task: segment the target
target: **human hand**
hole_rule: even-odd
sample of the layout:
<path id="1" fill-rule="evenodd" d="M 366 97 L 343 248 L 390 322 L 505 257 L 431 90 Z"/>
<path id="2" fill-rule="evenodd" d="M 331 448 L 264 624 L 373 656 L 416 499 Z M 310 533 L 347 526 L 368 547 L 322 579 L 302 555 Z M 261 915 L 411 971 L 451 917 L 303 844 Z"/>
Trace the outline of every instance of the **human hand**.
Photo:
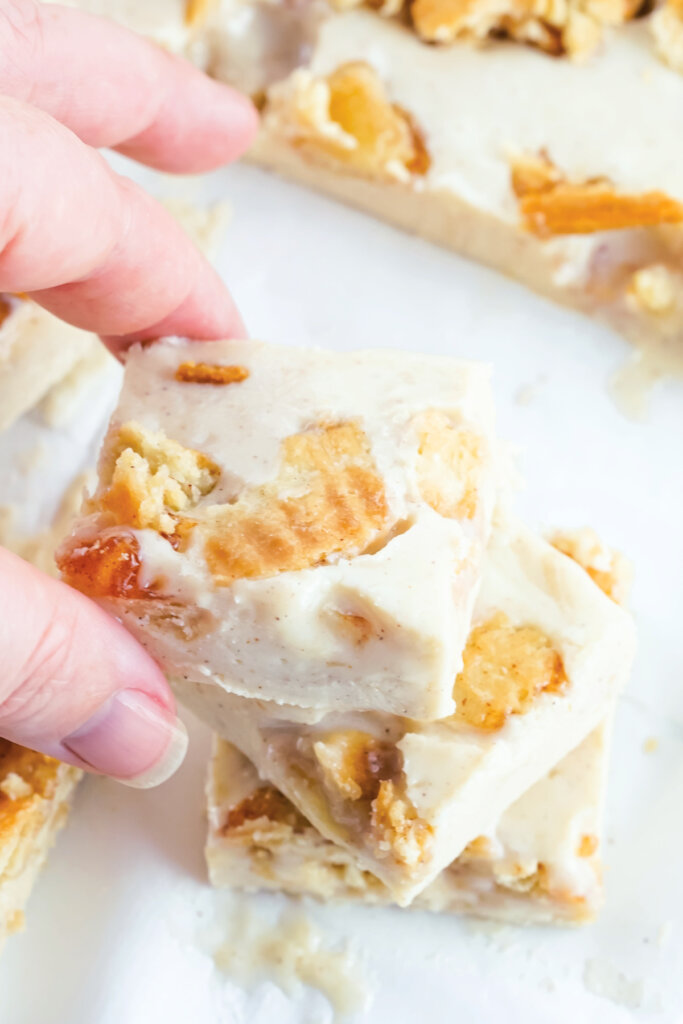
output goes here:
<path id="1" fill-rule="evenodd" d="M 136 339 L 175 334 L 201 339 L 243 335 L 241 319 L 223 282 L 167 212 L 130 181 L 114 174 L 94 147 L 110 147 L 151 166 L 177 172 L 203 172 L 229 161 L 245 150 L 256 132 L 257 116 L 248 100 L 142 39 L 109 22 L 68 9 L 22 0 L 0 1 L 0 292 L 23 292 L 67 321 L 106 336 L 114 351 Z M 176 720 L 175 701 L 159 668 L 122 626 L 77 592 L 45 576 L 10 553 L 0 550 L 0 736 L 140 787 L 156 784 L 171 774 L 183 758 L 187 738 Z"/>

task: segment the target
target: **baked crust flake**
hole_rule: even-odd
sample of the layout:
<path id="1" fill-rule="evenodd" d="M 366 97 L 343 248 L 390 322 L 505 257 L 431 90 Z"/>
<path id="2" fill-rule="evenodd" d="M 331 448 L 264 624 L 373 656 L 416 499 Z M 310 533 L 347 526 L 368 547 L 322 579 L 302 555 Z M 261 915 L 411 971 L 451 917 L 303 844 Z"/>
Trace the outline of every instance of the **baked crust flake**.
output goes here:
<path id="1" fill-rule="evenodd" d="M 519 157 L 512 161 L 511 172 L 512 189 L 518 200 L 523 221 L 527 229 L 541 238 L 556 236 L 675 224 L 683 223 L 683 205 L 662 192 L 657 190 L 636 194 L 620 193 L 607 178 L 597 178 L 578 183 L 568 182 L 546 154 L 542 152 L 536 156 Z"/>
<path id="2" fill-rule="evenodd" d="M 315 77 L 309 71 L 300 69 L 269 92 L 267 118 L 298 149 L 312 160 L 340 164 L 350 173 L 377 179 L 409 180 L 411 176 L 423 176 L 429 168 L 430 159 L 423 137 L 409 113 L 391 102 L 379 77 L 371 66 L 361 61 L 343 64 L 326 77 Z"/>
<path id="3" fill-rule="evenodd" d="M 203 362 L 185 361 L 179 365 L 175 373 L 175 380 L 182 382 L 217 385 L 224 385 L 241 382 L 248 378 L 249 372 L 244 366 L 230 365 L 208 364 Z"/>
<path id="4" fill-rule="evenodd" d="M 453 692 L 456 708 L 453 719 L 477 728 L 492 731 L 502 728 L 510 715 L 525 714 L 539 694 L 546 692 L 564 693 L 568 682 L 561 656 L 547 636 L 534 626 L 513 626 L 503 613 L 497 613 L 491 620 L 471 630 L 463 655 L 463 668 L 456 679 Z"/>
<path id="5" fill-rule="evenodd" d="M 631 586 L 633 573 L 631 564 L 621 552 L 609 548 L 602 543 L 595 531 L 588 527 L 575 530 L 556 532 L 548 539 L 555 548 L 574 560 L 583 568 L 604 593 L 618 604 L 626 606 Z"/>
<path id="6" fill-rule="evenodd" d="M 237 578 L 259 578 L 309 567 L 325 562 L 329 557 L 363 550 L 387 523 L 389 514 L 383 482 L 377 471 L 366 435 L 355 422 L 319 426 L 285 438 L 282 443 L 279 473 L 276 479 L 261 486 L 244 489 L 236 503 L 209 508 L 196 527 L 204 540 L 207 563 L 217 585 L 228 586 Z"/>
<path id="7" fill-rule="evenodd" d="M 179 513 L 185 513 L 214 488 L 221 471 L 206 455 L 183 446 L 160 432 L 147 431 L 135 422 L 128 422 L 121 427 L 106 455 L 101 468 L 101 479 L 107 483 L 97 502 L 97 510 L 109 513 L 114 523 L 141 529 L 149 528 L 168 535 L 175 534 Z"/>
<path id="8" fill-rule="evenodd" d="M 422 497 L 433 509 L 446 518 L 473 518 L 477 512 L 480 477 L 483 463 L 482 440 L 477 435 L 456 423 L 446 412 L 434 409 L 419 415 L 415 422 L 419 440 L 417 466 L 418 483 Z"/>

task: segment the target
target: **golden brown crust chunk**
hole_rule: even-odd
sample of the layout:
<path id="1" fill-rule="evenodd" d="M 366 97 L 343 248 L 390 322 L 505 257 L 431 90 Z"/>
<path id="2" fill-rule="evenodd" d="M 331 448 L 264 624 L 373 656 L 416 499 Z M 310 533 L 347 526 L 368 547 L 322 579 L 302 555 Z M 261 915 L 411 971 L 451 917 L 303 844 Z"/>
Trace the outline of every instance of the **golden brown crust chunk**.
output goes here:
<path id="1" fill-rule="evenodd" d="M 237 578 L 259 578 L 322 564 L 331 556 L 363 550 L 387 523 L 389 513 L 382 479 L 377 472 L 366 435 L 355 423 L 320 426 L 286 438 L 282 441 L 280 468 L 276 479 L 260 486 L 245 489 L 234 504 L 213 507 L 197 524 L 196 530 L 204 539 L 207 563 L 217 585 L 228 586 Z"/>
<path id="2" fill-rule="evenodd" d="M 426 412 L 417 417 L 415 424 L 419 439 L 417 467 L 418 486 L 423 499 L 442 516 L 450 518 L 473 518 L 477 510 L 478 485 L 483 456 L 480 437 L 459 425 L 445 412 L 434 409 Z"/>
<path id="3" fill-rule="evenodd" d="M 424 139 L 410 114 L 389 101 L 383 84 L 374 69 L 364 62 L 351 62 L 341 66 L 325 78 L 316 78 L 306 71 L 296 72 L 282 87 L 271 90 L 268 112 L 294 145 L 313 160 L 341 164 L 348 172 L 372 178 L 406 180 L 412 175 L 423 175 L 428 171 L 430 161 Z"/>
<path id="4" fill-rule="evenodd" d="M 545 154 L 541 153 L 538 157 L 522 157 L 513 161 L 511 171 L 512 188 L 519 201 L 520 212 L 527 229 L 542 238 L 572 234 L 589 234 L 594 232 L 683 223 L 683 205 L 659 190 L 638 194 L 619 193 L 609 180 L 601 178 L 578 183 L 569 183 Z"/>
<path id="5" fill-rule="evenodd" d="M 186 512 L 213 489 L 220 475 L 220 469 L 208 457 L 169 438 L 161 431 L 152 433 L 133 421 L 123 425 L 108 446 L 108 451 L 102 463 L 100 473 L 103 487 L 96 499 L 93 508 L 109 514 L 113 523 L 141 529 L 150 528 L 167 535 L 175 534 L 179 513 Z"/>
<path id="6" fill-rule="evenodd" d="M 432 827 L 418 817 L 414 807 L 404 798 L 398 795 L 395 783 L 390 780 L 383 780 L 380 784 L 377 796 L 372 803 L 371 825 L 374 839 L 379 853 L 393 856 L 396 861 L 405 866 L 413 866 L 424 861 L 429 855 L 433 833 Z"/>
<path id="7" fill-rule="evenodd" d="M 560 5 L 549 0 L 415 0 L 410 9 L 413 24 L 420 37 L 429 42 L 448 43 L 460 38 L 482 41 L 491 36 L 503 36 L 538 48 L 553 56 L 567 54 L 574 59 L 583 59 L 593 51 L 601 39 L 603 26 L 620 24 L 634 16 L 640 5 L 638 0 L 568 0 Z"/>
<path id="8" fill-rule="evenodd" d="M 619 604 L 624 605 L 627 601 L 632 579 L 632 569 L 630 563 L 621 553 L 603 545 L 596 533 L 588 527 L 571 531 L 557 532 L 550 537 L 550 544 L 579 564 L 607 596 Z"/>
<path id="9" fill-rule="evenodd" d="M 322 769 L 324 783 L 328 789 L 335 790 L 345 798 L 354 801 L 362 799 L 371 800 L 376 797 L 382 780 L 395 779 L 401 774 L 401 758 L 395 744 L 380 741 L 369 734 L 355 730 L 339 730 L 313 743 L 314 754 Z"/>
<path id="10" fill-rule="evenodd" d="M 24 748 L 4 739 L 0 739 L 0 779 L 7 784 L 0 788 L 0 842 L 17 828 L 19 819 L 36 798 L 50 799 L 54 796 L 59 780 L 60 762 L 55 759 Z"/>
<path id="11" fill-rule="evenodd" d="M 2 325 L 11 313 L 11 307 L 9 303 L 0 295 L 0 327 Z"/>
<path id="12" fill-rule="evenodd" d="M 237 805 L 229 810 L 226 818 L 220 829 L 220 835 L 226 835 L 241 828 L 247 823 L 255 822 L 261 819 L 266 819 L 272 822 L 288 825 L 295 831 L 300 831 L 311 826 L 289 800 L 274 787 L 270 785 L 263 785 L 256 789 Z"/>
<path id="13" fill-rule="evenodd" d="M 249 372 L 247 368 L 237 365 L 228 365 L 208 364 L 203 362 L 185 361 L 178 366 L 175 373 L 175 379 L 180 382 L 217 385 L 224 385 L 241 382 L 248 378 Z"/>
<path id="14" fill-rule="evenodd" d="M 472 630 L 463 654 L 463 668 L 456 679 L 453 692 L 456 708 L 453 718 L 480 729 L 495 730 L 502 727 L 509 716 L 527 712 L 538 695 L 544 692 L 563 692 L 568 684 L 561 656 L 547 636 L 534 626 L 513 626 L 503 613 L 497 613 L 492 619 Z"/>

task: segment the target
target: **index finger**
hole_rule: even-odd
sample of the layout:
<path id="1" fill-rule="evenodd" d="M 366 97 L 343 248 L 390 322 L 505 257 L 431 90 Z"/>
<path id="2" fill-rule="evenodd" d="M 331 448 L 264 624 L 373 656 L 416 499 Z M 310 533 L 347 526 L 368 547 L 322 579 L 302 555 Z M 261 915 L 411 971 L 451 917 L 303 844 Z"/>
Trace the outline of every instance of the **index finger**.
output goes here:
<path id="1" fill-rule="evenodd" d="M 253 140 L 257 127 L 257 115 L 251 102 L 235 90 L 211 80 L 189 64 L 112 21 L 68 8 L 26 0 L 0 0 L 0 93 L 44 110 L 91 146 L 114 148 L 141 162 L 172 172 L 195 172 L 215 168 L 239 156 Z"/>
<path id="2" fill-rule="evenodd" d="M 167 211 L 133 183 L 116 175 L 97 151 L 85 145 L 65 127 L 33 107 L 0 97 L 0 272 L 0 292 L 26 292 L 64 320 L 97 333 L 138 338 L 176 334 L 200 339 L 245 336 L 240 317 L 222 280 Z"/>

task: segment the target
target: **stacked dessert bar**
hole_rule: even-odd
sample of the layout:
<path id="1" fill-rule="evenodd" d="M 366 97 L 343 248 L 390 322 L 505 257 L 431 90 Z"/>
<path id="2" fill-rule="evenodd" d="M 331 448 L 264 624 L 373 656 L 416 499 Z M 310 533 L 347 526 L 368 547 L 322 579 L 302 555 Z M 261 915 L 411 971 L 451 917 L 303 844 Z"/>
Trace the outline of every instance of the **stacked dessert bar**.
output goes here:
<path id="1" fill-rule="evenodd" d="M 488 372 L 479 364 L 393 351 L 334 353 L 240 341 L 192 343 L 174 339 L 136 348 L 128 355 L 123 391 L 101 452 L 98 486 L 58 558 L 63 577 L 121 619 L 161 663 L 181 699 L 209 723 L 219 737 L 211 771 L 209 857 L 213 881 L 451 909 L 466 909 L 524 920 L 588 918 L 599 902 L 598 849 L 608 722 L 633 658 L 633 621 L 620 604 L 621 564 L 590 535 L 563 536 L 552 545 L 506 512 L 503 460 L 495 434 Z"/>

